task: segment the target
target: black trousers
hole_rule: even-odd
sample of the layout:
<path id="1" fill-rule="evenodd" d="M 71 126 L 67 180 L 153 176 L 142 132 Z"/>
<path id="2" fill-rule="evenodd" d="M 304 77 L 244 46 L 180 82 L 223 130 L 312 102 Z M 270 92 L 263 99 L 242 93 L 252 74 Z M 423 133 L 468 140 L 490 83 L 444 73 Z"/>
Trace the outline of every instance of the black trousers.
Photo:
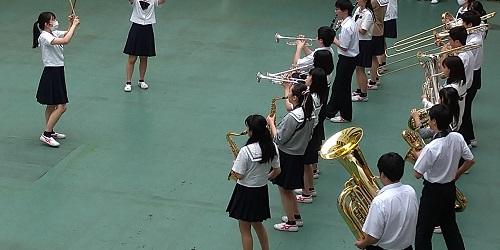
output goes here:
<path id="1" fill-rule="evenodd" d="M 431 242 L 434 226 L 441 226 L 442 232 L 448 249 L 459 250 L 463 250 L 465 249 L 462 237 L 456 222 L 455 213 L 454 209 L 456 196 L 456 188 L 454 182 L 444 184 L 432 183 L 424 180 L 424 187 L 422 191 L 422 195 L 420 201 L 416 230 L 415 247 L 416 250 L 428 250 L 432 249 L 432 242 Z"/>
<path id="2" fill-rule="evenodd" d="M 334 117 L 340 111 L 340 116 L 346 120 L 351 121 L 352 119 L 352 111 L 351 88 L 351 83 L 353 74 L 356 67 L 355 57 L 350 57 L 339 55 L 338 63 L 337 64 L 336 73 L 331 92 L 331 96 L 329 101 L 327 105 L 327 109 L 326 116 L 330 118 Z"/>
<path id="3" fill-rule="evenodd" d="M 378 246 L 371 246 L 371 245 L 367 247 L 366 250 L 384 250 L 384 249 Z M 413 250 L 412 246 L 410 244 L 410 246 L 404 249 L 401 250 Z"/>
<path id="4" fill-rule="evenodd" d="M 463 136 L 467 144 L 469 144 L 471 139 L 475 139 L 473 124 L 472 119 L 472 103 L 475 97 L 478 90 L 481 86 L 481 69 L 479 69 L 474 71 L 473 78 L 472 86 L 467 90 L 467 94 L 465 98 L 465 105 L 464 112 L 462 118 L 462 123 L 459 131 Z"/>

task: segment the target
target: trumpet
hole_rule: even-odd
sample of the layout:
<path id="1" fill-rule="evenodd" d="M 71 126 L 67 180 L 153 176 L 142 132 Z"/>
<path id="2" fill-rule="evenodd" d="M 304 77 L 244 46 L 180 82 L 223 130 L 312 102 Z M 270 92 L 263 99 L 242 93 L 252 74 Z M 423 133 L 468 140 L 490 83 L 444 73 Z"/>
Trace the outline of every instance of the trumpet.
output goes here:
<path id="1" fill-rule="evenodd" d="M 257 82 L 260 83 L 262 79 L 270 80 L 272 83 L 276 84 L 280 84 L 280 85 L 284 82 L 286 82 L 294 84 L 300 83 L 304 83 L 304 81 L 303 79 L 293 78 L 285 78 L 277 76 L 268 76 L 264 75 L 260 72 L 259 72 L 256 74 Z"/>
<path id="2" fill-rule="evenodd" d="M 283 36 L 278 33 L 275 33 L 275 39 L 276 43 L 279 43 L 281 39 L 290 40 L 294 40 L 286 42 L 287 45 L 293 46 L 297 45 L 296 40 L 315 41 L 318 39 L 304 37 L 303 35 L 299 35 L 295 37 Z M 306 43 L 306 46 L 312 46 L 312 44 L 308 43 Z"/>
<path id="3" fill-rule="evenodd" d="M 275 73 L 268 73 L 265 75 L 272 77 L 284 77 L 289 74 L 291 73 L 305 69 L 307 69 L 314 66 L 312 62 L 311 64 L 309 64 L 297 67 L 293 67 L 287 70 Z"/>

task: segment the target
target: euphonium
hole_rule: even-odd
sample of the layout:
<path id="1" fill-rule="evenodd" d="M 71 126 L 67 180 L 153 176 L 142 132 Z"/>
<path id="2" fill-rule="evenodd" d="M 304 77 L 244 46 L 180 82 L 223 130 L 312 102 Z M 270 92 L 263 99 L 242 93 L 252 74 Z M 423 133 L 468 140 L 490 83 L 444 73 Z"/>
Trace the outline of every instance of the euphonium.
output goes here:
<path id="1" fill-rule="evenodd" d="M 426 145 L 420 135 L 416 131 L 407 129 L 401 132 L 403 139 L 409 144 L 410 148 L 407 152 L 404 159 L 414 165 L 417 159 L 413 154 L 412 150 L 420 151 Z M 456 189 L 455 211 L 460 212 L 465 210 L 468 202 L 464 194 L 457 188 Z"/>
<path id="2" fill-rule="evenodd" d="M 405 156 L 404 159 L 414 165 L 417 159 L 414 155 L 413 156 L 412 150 L 420 151 L 425 145 L 425 143 L 418 132 L 414 130 L 409 129 L 405 129 L 407 130 L 402 131 L 401 135 L 406 142 L 407 142 L 410 147 Z"/>
<path id="3" fill-rule="evenodd" d="M 248 131 L 244 131 L 240 133 L 231 132 L 227 132 L 226 135 L 226 139 L 228 143 L 230 149 L 235 159 L 238 155 L 239 151 L 239 147 L 238 146 L 234 141 L 232 137 L 235 136 L 239 136 L 246 135 Z M 232 173 L 232 171 L 231 169 L 227 177 L 228 180 L 236 180 L 236 179 Z"/>
<path id="4" fill-rule="evenodd" d="M 322 146 L 320 152 L 320 156 L 324 159 L 337 159 L 352 177 L 346 182 L 343 190 L 340 194 L 337 201 L 338 209 L 341 215 L 356 238 L 357 239 L 364 238 L 362 228 L 367 216 L 371 202 L 376 195 L 379 187 L 359 147 L 359 143 L 363 135 L 363 131 L 361 128 L 351 127 L 338 132 L 329 138 Z"/>
<path id="5" fill-rule="evenodd" d="M 408 128 L 412 130 L 415 130 L 422 126 L 428 126 L 429 118 L 428 108 L 423 108 L 415 111 L 418 113 L 418 114 L 421 125 L 421 126 L 417 126 L 415 120 L 411 114 L 408 121 Z"/>

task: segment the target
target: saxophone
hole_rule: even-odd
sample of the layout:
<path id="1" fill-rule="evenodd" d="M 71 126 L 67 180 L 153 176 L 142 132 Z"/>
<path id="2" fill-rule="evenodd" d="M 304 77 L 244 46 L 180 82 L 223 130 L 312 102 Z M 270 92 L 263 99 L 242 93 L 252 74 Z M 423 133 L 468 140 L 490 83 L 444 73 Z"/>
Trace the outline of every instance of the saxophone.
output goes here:
<path id="1" fill-rule="evenodd" d="M 344 188 L 340 194 L 337 201 L 337 205 L 339 212 L 354 235 L 356 239 L 360 239 L 364 237 L 362 230 L 363 225 L 366 219 L 370 205 L 380 187 L 372 173 L 359 147 L 359 143 L 363 135 L 363 131 L 361 128 L 351 127 L 338 132 L 329 138 L 322 146 L 320 152 L 320 156 L 324 159 L 337 159 L 352 177 L 345 183 Z"/>
<path id="2" fill-rule="evenodd" d="M 275 96 L 275 97 L 272 98 L 271 103 L 269 116 L 274 116 L 275 123 L 276 121 L 276 115 L 275 117 L 277 110 L 277 106 L 276 102 L 279 100 L 287 99 L 287 97 L 286 96 L 280 97 Z"/>
<path id="3" fill-rule="evenodd" d="M 235 136 L 241 136 L 245 135 L 249 132 L 245 130 L 245 131 L 239 133 L 231 132 L 227 132 L 226 135 L 226 140 L 229 146 L 230 151 L 231 151 L 235 160 L 238 155 L 239 151 L 240 150 L 238 146 L 235 142 L 233 138 Z M 277 101 L 282 99 L 286 99 L 288 97 L 273 97 L 271 101 L 270 115 L 274 117 L 277 111 L 277 107 L 276 103 Z M 230 170 L 228 175 L 227 178 L 229 180 L 236 180 L 235 176 L 232 174 L 232 170 Z"/>
<path id="4" fill-rule="evenodd" d="M 415 130 L 407 129 L 401 133 L 404 140 L 407 142 L 410 147 L 405 156 L 404 159 L 413 165 L 414 165 L 417 159 L 413 154 L 412 150 L 420 151 L 426 144 L 420 136 Z M 455 211 L 460 212 L 464 211 L 466 209 L 468 201 L 464 194 L 457 187 L 456 189 Z"/>
<path id="5" fill-rule="evenodd" d="M 231 152 L 232 152 L 234 158 L 235 160 L 238 155 L 239 151 L 239 148 L 232 137 L 235 136 L 242 136 L 247 134 L 247 131 L 244 131 L 240 133 L 231 132 L 227 132 L 226 135 L 226 139 L 229 146 Z M 232 174 L 232 170 L 230 170 L 228 175 L 227 178 L 229 180 L 236 180 L 235 176 Z"/>

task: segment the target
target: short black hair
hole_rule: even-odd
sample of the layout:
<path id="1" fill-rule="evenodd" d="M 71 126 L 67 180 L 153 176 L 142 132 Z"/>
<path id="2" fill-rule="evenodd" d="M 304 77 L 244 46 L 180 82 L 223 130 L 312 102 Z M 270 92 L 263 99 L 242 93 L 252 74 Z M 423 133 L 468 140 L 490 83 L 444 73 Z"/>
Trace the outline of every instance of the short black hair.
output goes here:
<path id="1" fill-rule="evenodd" d="M 322 39 L 324 47 L 330 47 L 333 42 L 335 36 L 335 32 L 330 27 L 326 26 L 323 26 L 318 29 L 317 34 L 318 39 Z"/>
<path id="2" fill-rule="evenodd" d="M 335 7 L 341 10 L 342 11 L 348 11 L 348 15 L 351 16 L 352 16 L 353 9 L 354 7 L 351 2 L 350 0 L 337 0 L 335 3 Z"/>
<path id="3" fill-rule="evenodd" d="M 456 40 L 460 41 L 461 44 L 464 45 L 466 44 L 467 34 L 468 36 L 466 28 L 462 26 L 458 26 L 458 27 L 451 28 L 449 32 L 449 36 L 452 40 L 456 41 Z"/>
<path id="4" fill-rule="evenodd" d="M 466 81 L 466 77 L 465 70 L 463 62 L 460 57 L 456 56 L 448 56 L 442 61 L 442 65 L 447 67 L 449 70 L 449 75 L 447 81 L 447 83 L 458 83 L 459 85 L 463 85 Z"/>
<path id="5" fill-rule="evenodd" d="M 432 121 L 434 119 L 436 122 L 437 128 L 441 131 L 448 129 L 450 124 L 452 120 L 452 117 L 448 108 L 443 104 L 436 104 L 429 109 L 429 117 Z"/>
<path id="6" fill-rule="evenodd" d="M 473 27 L 478 26 L 481 24 L 481 18 L 480 13 L 474 10 L 470 10 L 463 13 L 461 18 L 465 24 L 472 24 Z"/>
<path id="7" fill-rule="evenodd" d="M 390 152 L 385 154 L 380 157 L 377 163 L 377 167 L 380 173 L 384 173 L 385 176 L 392 182 L 399 182 L 401 179 L 404 173 L 404 160 L 398 153 L 392 152 Z"/>

